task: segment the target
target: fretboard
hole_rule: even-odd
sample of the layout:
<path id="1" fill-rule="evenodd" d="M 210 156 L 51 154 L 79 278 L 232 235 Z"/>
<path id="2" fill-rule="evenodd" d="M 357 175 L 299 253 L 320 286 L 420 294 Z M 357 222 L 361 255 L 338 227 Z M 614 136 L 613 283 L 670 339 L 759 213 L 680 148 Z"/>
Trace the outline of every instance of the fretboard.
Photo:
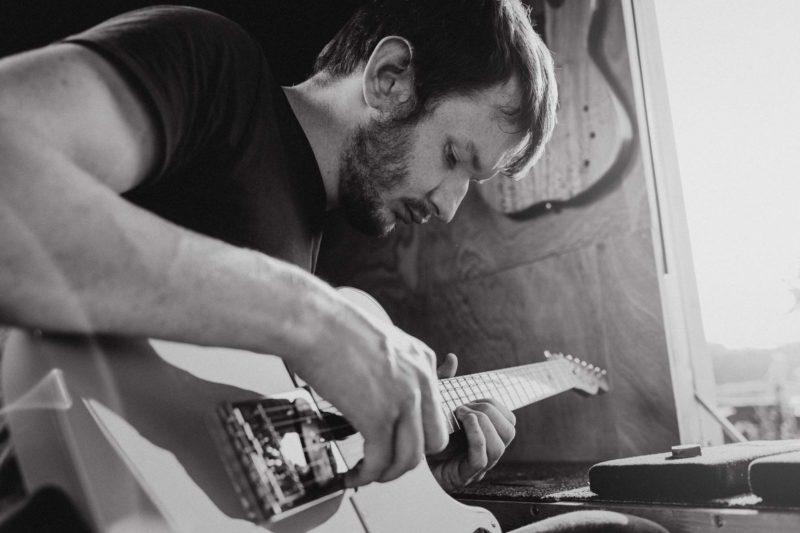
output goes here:
<path id="1" fill-rule="evenodd" d="M 461 428 L 454 412 L 456 408 L 471 401 L 482 399 L 493 399 L 500 402 L 511 410 L 517 409 L 574 388 L 575 378 L 572 370 L 574 366 L 563 360 L 553 360 L 525 365 L 499 370 L 461 376 L 440 380 L 439 387 L 443 402 L 442 406 L 451 433 Z"/>

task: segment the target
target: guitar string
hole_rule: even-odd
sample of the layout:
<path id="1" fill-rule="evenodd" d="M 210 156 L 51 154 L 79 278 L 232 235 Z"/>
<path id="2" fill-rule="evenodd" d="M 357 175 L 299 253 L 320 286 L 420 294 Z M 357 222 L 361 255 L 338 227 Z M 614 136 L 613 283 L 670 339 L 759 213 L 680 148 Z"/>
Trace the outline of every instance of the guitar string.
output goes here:
<path id="1" fill-rule="evenodd" d="M 305 465 L 311 468 L 324 463 L 330 465 L 331 461 L 327 458 L 306 462 Z M 327 427 L 327 431 L 334 431 L 345 428 L 352 428 L 351 424 L 340 424 Z M 273 427 L 284 427 L 287 425 L 296 425 L 298 421 L 287 421 L 279 423 L 272 423 Z M 478 383 L 467 383 L 474 394 L 479 390 Z M 458 420 L 454 413 L 446 414 L 448 418 L 448 423 L 450 423 L 449 417 L 458 425 Z M 566 375 L 569 377 L 565 369 L 561 368 L 556 372 L 557 377 Z M 307 452 L 311 450 L 310 445 L 300 445 L 300 451 Z M 286 411 L 286 408 L 265 408 L 261 406 L 261 411 L 274 410 Z M 491 382 L 487 382 L 485 376 L 482 376 L 483 381 L 488 385 L 496 385 Z M 512 387 L 516 385 L 512 379 L 511 383 Z M 451 389 L 445 392 L 453 392 Z M 330 441 L 322 441 L 327 444 Z M 444 403 L 450 405 L 446 400 Z"/>
<path id="2" fill-rule="evenodd" d="M 526 369 L 527 365 L 523 365 L 519 367 L 513 367 L 504 371 L 493 371 L 478 373 L 467 376 L 459 376 L 439 381 L 444 391 L 440 390 L 440 394 L 445 392 L 457 395 L 459 400 L 464 400 L 468 398 L 478 398 L 485 392 L 491 392 L 499 394 L 501 390 L 497 388 L 495 381 L 501 381 L 504 376 L 512 388 L 521 385 L 530 385 L 530 382 L 511 379 L 505 372 L 513 369 L 517 375 L 524 377 L 542 376 L 534 368 Z M 292 407 L 285 407 L 281 406 L 271 407 L 260 405 L 260 409 L 267 413 L 292 409 Z M 456 388 L 464 390 L 466 384 L 472 394 L 463 399 Z M 480 390 L 481 381 L 486 385 L 486 389 L 493 386 L 494 390 Z M 558 368 L 557 375 L 567 375 L 564 368 Z M 229 404 L 233 408 L 240 408 L 237 401 Z M 253 400 L 254 404 L 265 400 Z M 452 382 L 457 382 L 458 386 L 451 385 Z M 543 363 L 534 363 L 531 365 L 539 365 Z M 548 380 L 553 381 L 551 374 Z M 509 389 L 508 384 L 503 387 Z"/>
<path id="3" fill-rule="evenodd" d="M 444 391 L 451 398 L 442 400 L 444 404 L 453 411 L 463 402 L 457 405 L 454 400 L 469 401 L 470 396 L 462 397 L 459 391 L 452 387 L 448 388 L 446 381 L 458 382 L 460 386 L 465 384 L 469 387 L 472 397 L 478 397 L 486 393 L 493 393 L 499 396 L 510 390 L 515 392 L 521 402 L 526 403 L 517 386 L 530 386 L 530 382 L 510 379 L 505 374 L 495 371 L 451 378 L 442 381 Z M 281 407 L 267 407 L 260 405 L 255 409 L 264 413 L 279 411 L 284 412 L 293 408 Z M 455 425 L 460 428 L 458 419 L 453 412 L 444 412 L 449 426 Z M 353 427 L 349 423 L 327 426 L 326 431 L 333 431 Z M 288 425 L 295 425 L 302 420 L 298 420 L 274 423 L 271 424 L 276 428 L 282 428 Z M 539 392 L 532 388 L 533 398 L 547 394 L 543 389 Z M 557 368 L 556 377 L 563 377 L 566 373 L 565 368 Z M 495 381 L 503 381 L 504 376 L 506 380 L 505 387 L 498 389 Z M 528 368 L 524 369 L 517 367 L 527 374 L 532 374 Z M 481 383 L 472 376 L 479 377 L 485 387 L 481 389 Z M 513 406 L 514 401 L 507 395 L 512 401 L 507 402 Z M 453 394 L 458 398 L 452 398 Z M 491 381 L 488 377 L 492 376 Z"/>
<path id="4" fill-rule="evenodd" d="M 304 417 L 293 421 L 271 422 L 271 426 L 276 429 L 284 428 L 288 426 L 293 426 L 302 423 L 308 417 Z M 323 431 L 329 432 L 334 431 L 341 429 L 354 429 L 351 423 L 342 423 L 340 424 L 336 424 L 325 427 Z M 252 427 L 252 424 L 246 421 L 245 422 Z M 453 413 L 449 414 L 452 418 Z"/>
<path id="5" fill-rule="evenodd" d="M 335 467 L 335 460 L 331 461 L 328 457 L 315 460 L 307 461 L 302 464 L 306 466 L 313 467 L 319 465 L 325 464 L 330 465 Z M 306 445 L 299 446 L 299 451 L 306 452 L 310 451 L 310 447 Z M 274 468 L 268 466 L 274 473 Z M 296 462 L 292 464 L 297 464 Z M 283 452 L 281 455 L 283 456 Z M 338 474 L 340 473 L 336 472 Z"/>

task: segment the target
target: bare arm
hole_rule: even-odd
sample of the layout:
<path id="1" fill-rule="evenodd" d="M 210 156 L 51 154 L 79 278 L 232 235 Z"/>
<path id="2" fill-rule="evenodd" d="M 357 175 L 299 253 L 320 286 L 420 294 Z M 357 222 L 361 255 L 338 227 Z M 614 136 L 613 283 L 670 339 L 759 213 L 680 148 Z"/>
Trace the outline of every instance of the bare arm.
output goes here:
<path id="1" fill-rule="evenodd" d="M 351 477 L 351 484 L 395 478 L 421 460 L 423 450 L 440 450 L 447 440 L 437 401 L 432 350 L 393 327 L 380 325 L 343 300 L 331 287 L 299 268 L 256 252 L 236 248 L 178 227 L 134 206 L 117 195 L 142 180 L 157 159 L 154 124 L 121 78 L 102 59 L 74 45 L 58 45 L 0 62 L 0 322 L 24 327 L 69 332 L 141 335 L 201 344 L 222 345 L 285 356 L 304 378 L 344 412 L 367 439 L 365 465 Z"/>
<path id="2" fill-rule="evenodd" d="M 2 275 L 2 320 L 18 325 L 61 331 L 139 334 L 203 343 L 217 343 L 251 349 L 270 347 L 283 351 L 318 334 L 298 328 L 305 308 L 335 306 L 336 298 L 324 284 L 291 265 L 189 232 L 134 206 L 116 194 L 141 181 L 155 160 L 156 132 L 144 110 L 109 66 L 92 53 L 69 44 L 31 53 L 0 68 L 3 98 L 0 104 L 0 158 L 3 173 L 0 182 L 3 264 Z M 257 289 L 269 284 L 270 299 L 261 298 Z M 270 325 L 268 318 L 280 315 L 283 319 Z"/>

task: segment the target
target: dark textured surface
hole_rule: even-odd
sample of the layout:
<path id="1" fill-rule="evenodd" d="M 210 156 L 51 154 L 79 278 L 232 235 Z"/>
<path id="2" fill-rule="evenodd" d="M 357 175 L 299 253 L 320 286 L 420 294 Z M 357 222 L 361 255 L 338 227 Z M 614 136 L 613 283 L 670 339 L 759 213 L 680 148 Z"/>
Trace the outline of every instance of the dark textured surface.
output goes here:
<path id="1" fill-rule="evenodd" d="M 486 499 L 518 500 L 529 501 L 554 499 L 551 495 L 584 487 L 588 488 L 588 470 L 591 465 L 587 463 L 510 463 L 499 465 L 488 473 L 484 479 L 453 494 L 454 498 L 471 499 L 479 498 Z"/>
<path id="2" fill-rule="evenodd" d="M 605 498 L 632 500 L 683 502 L 696 502 L 716 498 L 722 498 L 749 492 L 748 477 L 748 466 L 757 458 L 800 450 L 800 440 L 788 441 L 755 441 L 703 448 L 700 456 L 681 459 L 672 459 L 669 453 L 647 455 L 603 462 L 592 467 L 589 472 L 591 491 Z"/>
<path id="3" fill-rule="evenodd" d="M 560 502 L 579 502 L 601 506 L 605 504 L 641 504 L 643 500 L 638 497 L 604 497 L 592 492 L 589 486 L 589 471 L 592 465 L 588 463 L 511 463 L 500 465 L 488 473 L 483 480 L 451 494 L 454 498 L 462 500 L 493 500 L 513 502 L 541 502 L 545 503 Z M 648 500 L 647 503 L 675 506 L 695 507 L 700 503 L 707 508 L 742 508 L 779 509 L 796 508 L 800 502 L 764 501 L 758 496 L 751 493 L 743 493 L 732 496 L 706 499 L 701 502 L 688 500 L 683 497 Z M 794 465 L 800 468 L 800 452 L 793 454 Z M 796 487 L 800 477 L 800 473 L 794 472 L 796 479 L 792 479 Z M 781 445 L 777 441 L 769 445 Z M 775 458 L 788 458 L 782 455 Z"/>
<path id="4" fill-rule="evenodd" d="M 794 452 L 760 459 L 751 463 L 749 470 L 749 480 L 752 491 L 767 502 L 786 503 L 796 505 L 800 504 L 800 452 Z"/>

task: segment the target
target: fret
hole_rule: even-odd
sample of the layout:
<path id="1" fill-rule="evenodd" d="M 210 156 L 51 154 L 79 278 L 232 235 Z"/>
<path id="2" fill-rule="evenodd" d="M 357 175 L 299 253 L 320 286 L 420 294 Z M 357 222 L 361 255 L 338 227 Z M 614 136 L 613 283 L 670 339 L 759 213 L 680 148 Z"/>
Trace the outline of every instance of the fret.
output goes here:
<path id="1" fill-rule="evenodd" d="M 545 389 L 542 383 L 540 378 L 539 380 L 533 381 L 531 383 L 532 394 L 534 398 L 540 399 L 545 397 Z"/>
<path id="2" fill-rule="evenodd" d="M 440 382 L 440 392 L 444 405 L 441 407 L 448 425 L 448 430 L 450 434 L 460 429 L 460 425 L 455 415 L 454 410 L 460 405 L 452 387 L 449 381 L 444 380 Z"/>
<path id="3" fill-rule="evenodd" d="M 476 392 L 477 398 L 484 398 L 486 395 L 485 387 L 482 378 L 482 374 L 478 373 L 480 374 L 475 374 L 470 377 L 472 377 L 471 382 Z"/>
<path id="4" fill-rule="evenodd" d="M 506 374 L 498 373 L 497 372 L 496 377 L 501 383 L 500 391 L 501 401 L 510 408 L 514 405 L 514 401 L 511 395 L 513 385 L 513 381 Z"/>
<path id="5" fill-rule="evenodd" d="M 481 398 L 481 393 L 477 383 L 473 376 L 469 379 L 467 379 L 466 383 L 469 387 L 470 391 L 472 394 L 472 398 L 473 400 Z"/>
<path id="6" fill-rule="evenodd" d="M 451 389 L 445 388 L 446 390 L 446 394 L 448 402 L 448 405 L 452 408 L 450 409 L 454 409 L 456 408 L 458 403 L 458 399 L 454 393 L 455 392 Z"/>
<path id="7" fill-rule="evenodd" d="M 454 411 L 451 409 L 443 409 L 444 414 L 448 425 L 448 430 L 450 434 L 451 434 L 460 429 L 460 425 L 458 420 L 455 415 Z"/>
<path id="8" fill-rule="evenodd" d="M 443 405 L 439 407 L 441 409 L 448 426 L 448 432 L 451 433 L 453 432 L 453 425 L 451 419 L 451 413 L 450 408 L 445 405 Z"/>
<path id="9" fill-rule="evenodd" d="M 480 379 L 480 374 L 475 374 L 471 376 L 470 385 L 474 392 L 475 399 L 482 398 L 484 395 L 483 388 L 482 390 Z"/>
<path id="10" fill-rule="evenodd" d="M 513 410 L 572 388 L 575 380 L 572 373 L 573 363 L 562 360 L 551 360 L 495 371 L 484 372 L 467 376 L 461 376 L 442 380 L 440 388 L 443 400 L 451 411 L 468 402 L 483 398 L 491 398 L 501 402 L 509 408 Z M 458 424 L 457 419 L 453 416 L 454 423 Z"/>
<path id="11" fill-rule="evenodd" d="M 442 396 L 448 400 L 448 404 L 454 409 L 464 403 L 464 398 L 463 389 L 461 385 L 461 378 L 449 378 L 440 382 L 440 391 L 442 392 Z"/>
<path id="12" fill-rule="evenodd" d="M 446 381 L 448 388 L 448 393 L 454 404 L 459 404 L 460 404 L 461 400 L 460 385 L 458 378 L 451 378 Z M 454 405 L 454 408 L 458 406 Z"/>
<path id="13" fill-rule="evenodd" d="M 461 377 L 455 379 L 455 381 L 457 396 L 459 400 L 459 404 L 462 405 L 469 401 L 469 395 L 465 389 L 464 384 L 465 380 Z"/>
<path id="14" fill-rule="evenodd" d="M 514 389 L 517 395 L 519 402 L 516 406 L 521 406 L 526 404 L 534 397 L 531 385 L 531 380 L 519 378 L 514 380 Z M 522 372 L 520 375 L 524 375 Z"/>
<path id="15" fill-rule="evenodd" d="M 505 369 L 444 379 L 439 382 L 439 388 L 442 410 L 450 433 L 460 430 L 462 425 L 454 413 L 459 406 L 481 398 L 490 398 L 499 401 L 512 411 L 562 392 L 581 385 L 582 378 L 573 360 L 559 358 Z M 314 395 L 321 410 L 339 413 L 332 404 Z M 604 376 L 605 372 L 596 369 L 597 374 Z"/>
<path id="16" fill-rule="evenodd" d="M 524 404 L 528 404 L 536 400 L 539 396 L 541 391 L 539 382 L 541 379 L 538 374 L 536 367 L 527 367 L 521 374 L 521 378 L 519 382 L 521 394 L 524 398 Z"/>
<path id="17" fill-rule="evenodd" d="M 530 384 L 523 372 L 515 372 L 511 380 L 512 386 L 512 390 L 516 396 L 515 407 L 526 404 L 530 396 L 529 389 Z"/>
<path id="18" fill-rule="evenodd" d="M 488 382 L 486 373 L 482 373 L 476 376 L 479 378 L 478 382 L 481 389 L 482 393 L 485 398 L 493 398 L 493 392 L 491 388 L 491 384 Z"/>
<path id="19" fill-rule="evenodd" d="M 540 398 L 542 392 L 541 381 L 541 376 L 536 368 L 527 368 L 524 374 L 527 378 L 524 382 L 524 387 L 527 393 L 528 401 L 534 401 Z"/>

